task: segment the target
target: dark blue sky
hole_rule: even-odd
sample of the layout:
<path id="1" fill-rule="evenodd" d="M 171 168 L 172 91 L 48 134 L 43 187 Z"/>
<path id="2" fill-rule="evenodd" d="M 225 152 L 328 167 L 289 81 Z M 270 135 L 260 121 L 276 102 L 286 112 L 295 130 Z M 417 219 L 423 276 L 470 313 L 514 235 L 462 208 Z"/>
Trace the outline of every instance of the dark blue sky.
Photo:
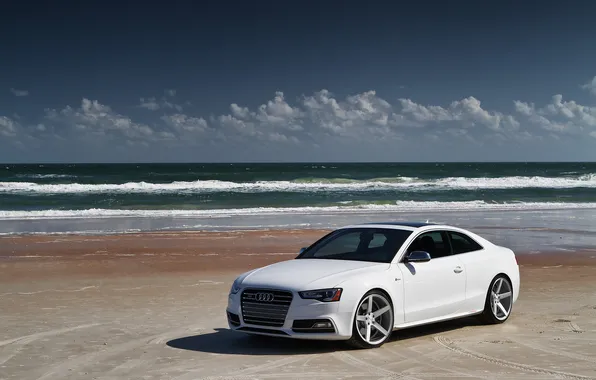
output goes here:
<path id="1" fill-rule="evenodd" d="M 595 3 L 591 1 L 461 1 L 455 2 L 433 1 L 404 2 L 276 1 L 184 1 L 144 2 L 4 1 L 0 7 L 0 161 L 87 161 L 390 160 L 596 160 L 596 45 Z"/>

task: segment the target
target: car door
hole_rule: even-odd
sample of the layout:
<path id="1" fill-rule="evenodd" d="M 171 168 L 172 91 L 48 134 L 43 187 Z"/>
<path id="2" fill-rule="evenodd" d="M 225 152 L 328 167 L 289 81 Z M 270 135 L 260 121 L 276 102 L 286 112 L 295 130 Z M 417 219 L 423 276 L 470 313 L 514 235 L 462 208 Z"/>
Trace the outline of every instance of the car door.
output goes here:
<path id="1" fill-rule="evenodd" d="M 483 310 L 489 285 L 492 279 L 489 275 L 492 271 L 491 264 L 493 258 L 490 252 L 488 252 L 476 241 L 466 233 L 457 231 L 448 231 L 453 255 L 458 257 L 466 269 L 466 303 L 465 310 L 472 312 Z"/>
<path id="2" fill-rule="evenodd" d="M 465 302 L 466 282 L 466 274 L 463 264 L 458 255 L 452 255 L 450 243 L 446 231 L 435 230 L 433 231 L 425 232 L 415 238 L 406 251 L 405 257 L 407 253 L 416 250 L 423 250 L 430 254 L 432 260 L 425 262 L 406 262 L 402 259 L 398 265 L 403 274 L 404 300 L 404 311 L 405 323 L 412 323 L 445 317 L 460 312 Z"/>

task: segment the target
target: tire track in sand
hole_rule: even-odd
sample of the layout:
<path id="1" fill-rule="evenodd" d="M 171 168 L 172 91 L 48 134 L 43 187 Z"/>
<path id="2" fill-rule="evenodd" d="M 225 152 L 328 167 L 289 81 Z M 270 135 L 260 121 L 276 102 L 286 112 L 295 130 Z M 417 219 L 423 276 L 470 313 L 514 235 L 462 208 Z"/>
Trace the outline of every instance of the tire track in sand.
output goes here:
<path id="1" fill-rule="evenodd" d="M 398 373 L 369 363 L 363 360 L 359 359 L 352 355 L 346 352 L 340 351 L 332 352 L 332 356 L 349 365 L 359 369 L 363 369 L 364 368 L 368 370 L 368 376 L 372 375 L 381 376 L 379 380 L 390 379 L 400 379 L 421 380 L 409 374 Z"/>
<path id="2" fill-rule="evenodd" d="M 574 322 L 570 319 L 558 318 L 551 322 L 558 323 L 565 323 L 568 327 L 570 332 L 579 333 L 583 333 L 584 331 Z"/>
<path id="3" fill-rule="evenodd" d="M 265 376 L 259 373 L 261 371 L 265 371 L 277 368 L 291 364 L 301 360 L 310 355 L 300 355 L 287 358 L 283 358 L 266 363 L 249 367 L 245 369 L 233 372 L 227 375 L 203 377 L 197 377 L 197 373 L 203 369 L 196 369 L 174 378 L 171 380 L 194 380 L 217 379 L 241 379 L 249 378 L 254 379 L 254 375 Z M 277 375 L 283 375 L 282 373 Z M 291 375 L 296 375 L 295 373 Z"/>
<path id="4" fill-rule="evenodd" d="M 50 378 L 64 379 L 76 369 L 84 368 L 91 365 L 97 365 L 107 358 L 114 356 L 157 342 L 161 342 L 163 339 L 181 334 L 186 333 L 190 330 L 196 331 L 198 328 L 192 325 L 181 328 L 167 331 L 162 333 L 135 339 L 122 343 L 109 346 L 102 350 L 89 352 L 60 362 L 53 366 L 36 380 L 42 380 Z M 144 363 L 138 363 L 139 366 Z"/>
<path id="5" fill-rule="evenodd" d="M 448 364 L 435 363 L 432 350 L 427 353 L 419 353 L 415 351 L 410 347 L 400 347 L 400 349 L 388 348 L 389 352 L 400 356 L 405 360 L 410 360 L 420 364 L 420 366 L 426 369 L 432 367 L 438 370 L 437 374 L 429 373 L 425 372 L 418 375 L 428 378 L 438 378 L 442 377 L 444 378 L 451 377 L 460 379 L 465 378 L 486 379 L 494 377 L 483 374 L 475 374 L 468 372 L 461 371 L 459 367 Z"/>
<path id="6" fill-rule="evenodd" d="M 0 365 L 2 365 L 20 352 L 23 348 L 25 346 L 39 339 L 51 336 L 64 334 L 81 329 L 93 327 L 101 324 L 99 323 L 93 323 L 91 324 L 85 324 L 66 328 L 50 330 L 19 337 L 2 341 L 0 341 L 0 347 L 8 346 L 2 349 L 3 351 L 16 346 L 12 352 L 4 353 L 0 353 Z"/>
<path id="7" fill-rule="evenodd" d="M 552 348 L 547 347 L 535 342 L 528 341 L 519 339 L 514 339 L 509 338 L 514 342 L 532 349 L 555 355 L 569 358 L 581 361 L 585 361 L 596 364 L 596 357 L 593 357 L 580 354 Z"/>
<path id="8" fill-rule="evenodd" d="M 524 371 L 547 375 L 566 379 L 581 380 L 596 380 L 591 377 L 547 369 L 509 361 L 462 348 L 458 346 L 448 338 L 440 336 L 434 337 L 433 338 L 435 342 L 443 347 L 456 353 L 498 365 Z"/>
<path id="9" fill-rule="evenodd" d="M 569 322 L 569 327 L 570 325 L 571 332 L 579 333 L 583 333 L 584 331 L 574 322 Z"/>
<path id="10" fill-rule="evenodd" d="M 232 375 L 228 376 L 213 376 L 197 378 L 192 378 L 195 380 L 244 380 L 267 379 L 276 379 L 285 378 L 294 379 L 315 378 L 328 377 L 333 379 L 337 379 L 343 377 L 352 377 L 361 376 L 364 378 L 369 379 L 370 373 L 339 372 L 331 372 L 327 373 L 319 372 L 302 372 L 298 373 L 281 373 L 259 374 L 255 378 L 255 375 L 244 375 L 236 376 Z"/>

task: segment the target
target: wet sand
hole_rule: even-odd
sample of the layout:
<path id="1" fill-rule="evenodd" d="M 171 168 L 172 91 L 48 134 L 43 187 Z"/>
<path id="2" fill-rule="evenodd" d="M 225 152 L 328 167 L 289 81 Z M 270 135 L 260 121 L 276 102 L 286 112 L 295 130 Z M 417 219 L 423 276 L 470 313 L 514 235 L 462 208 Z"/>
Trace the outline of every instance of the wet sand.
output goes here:
<path id="1" fill-rule="evenodd" d="M 377 350 L 350 350 L 340 343 L 298 341 L 279 339 L 257 339 L 228 331 L 224 314 L 229 286 L 236 275 L 245 270 L 294 257 L 300 248 L 314 241 L 326 232 L 322 230 L 273 231 L 256 231 L 151 233 L 96 236 L 59 235 L 0 237 L 0 379 L 410 379 L 474 378 L 483 379 L 596 379 L 596 249 L 588 247 L 579 251 L 552 251 L 536 253 L 517 252 L 523 278 L 520 297 L 508 322 L 495 326 L 483 326 L 470 318 L 396 332 L 389 343 Z"/>

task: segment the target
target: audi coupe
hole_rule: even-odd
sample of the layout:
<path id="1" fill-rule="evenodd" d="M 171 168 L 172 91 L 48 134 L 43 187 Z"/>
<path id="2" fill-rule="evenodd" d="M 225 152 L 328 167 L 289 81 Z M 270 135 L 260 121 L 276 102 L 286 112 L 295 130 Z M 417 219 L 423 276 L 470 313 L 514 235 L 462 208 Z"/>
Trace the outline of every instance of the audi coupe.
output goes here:
<path id="1" fill-rule="evenodd" d="M 231 285 L 226 311 L 229 328 L 244 333 L 302 339 L 343 340 L 359 348 L 374 348 L 383 345 L 395 330 L 475 315 L 488 324 L 504 323 L 509 317 L 520 292 L 520 274 L 515 254 L 511 249 L 497 245 L 468 230 L 453 226 L 428 223 L 399 223 L 393 222 L 351 225 L 336 229 L 300 251 L 294 259 L 279 262 L 241 274 Z"/>

